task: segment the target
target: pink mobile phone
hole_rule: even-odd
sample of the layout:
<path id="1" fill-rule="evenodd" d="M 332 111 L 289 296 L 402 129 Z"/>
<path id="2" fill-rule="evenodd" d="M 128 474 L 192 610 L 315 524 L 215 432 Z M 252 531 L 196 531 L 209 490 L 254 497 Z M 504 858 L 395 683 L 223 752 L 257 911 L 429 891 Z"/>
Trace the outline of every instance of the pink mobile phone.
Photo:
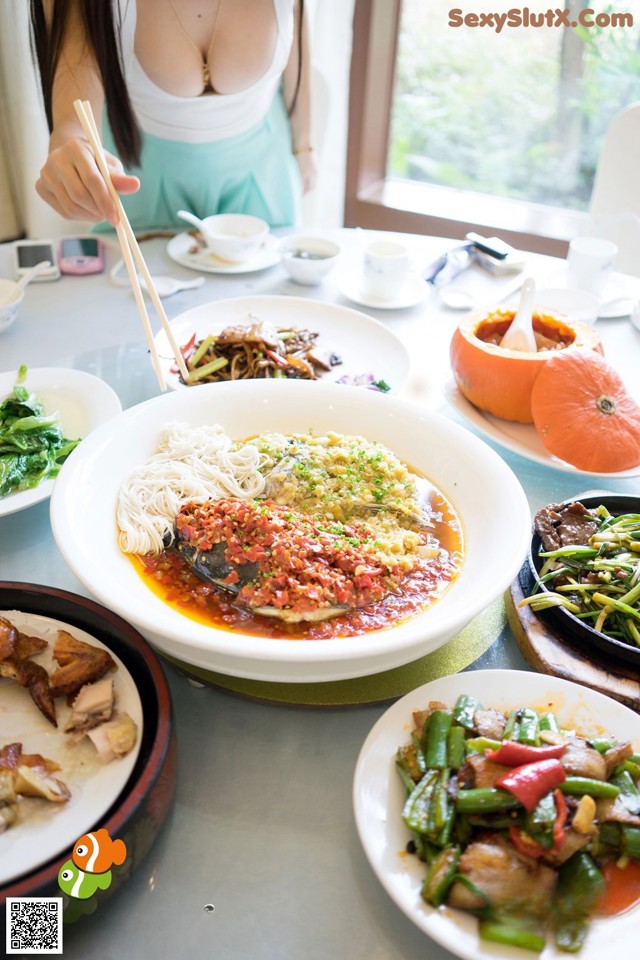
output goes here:
<path id="1" fill-rule="evenodd" d="M 59 256 L 59 267 L 62 274 L 85 275 L 103 272 L 104 262 L 103 245 L 98 238 L 90 236 L 84 237 L 63 237 L 60 243 Z"/>

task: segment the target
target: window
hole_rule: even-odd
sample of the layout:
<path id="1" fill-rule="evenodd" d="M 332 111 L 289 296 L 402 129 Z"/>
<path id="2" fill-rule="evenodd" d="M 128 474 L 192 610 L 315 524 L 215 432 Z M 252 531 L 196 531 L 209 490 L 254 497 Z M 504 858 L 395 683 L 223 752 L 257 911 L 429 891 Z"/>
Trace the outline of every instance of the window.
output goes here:
<path id="1" fill-rule="evenodd" d="M 640 99 L 640 18 L 632 16 L 636 0 L 616 0 L 615 5 L 594 0 L 567 0 L 567 14 L 543 0 L 516 8 L 509 0 L 358 0 L 355 13 L 346 220 L 367 225 L 463 236 L 467 229 L 494 228 L 513 240 L 528 237 L 530 248 L 563 255 L 568 237 L 575 234 L 587 208 L 602 139 L 612 116 L 626 105 Z M 525 11 L 548 18 L 541 26 L 508 26 L 506 18 Z M 575 29 L 562 25 L 565 19 L 579 24 Z"/>

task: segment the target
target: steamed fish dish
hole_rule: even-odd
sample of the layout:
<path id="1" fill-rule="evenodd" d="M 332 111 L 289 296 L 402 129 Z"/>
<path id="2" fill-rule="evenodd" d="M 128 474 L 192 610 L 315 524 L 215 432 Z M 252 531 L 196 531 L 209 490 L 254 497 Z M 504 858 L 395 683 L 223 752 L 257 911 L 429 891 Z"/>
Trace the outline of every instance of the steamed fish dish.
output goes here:
<path id="1" fill-rule="evenodd" d="M 139 571 L 155 592 L 190 616 L 219 626 L 272 636 L 324 637 L 349 635 L 385 626 L 414 614 L 441 595 L 460 569 L 463 551 L 460 524 L 445 498 L 381 444 L 361 438 L 330 433 L 325 436 L 268 434 L 235 443 L 218 427 L 189 429 L 183 425 L 170 425 L 163 433 L 158 452 L 129 477 L 122 486 L 118 508 L 120 547 L 132 555 Z"/>

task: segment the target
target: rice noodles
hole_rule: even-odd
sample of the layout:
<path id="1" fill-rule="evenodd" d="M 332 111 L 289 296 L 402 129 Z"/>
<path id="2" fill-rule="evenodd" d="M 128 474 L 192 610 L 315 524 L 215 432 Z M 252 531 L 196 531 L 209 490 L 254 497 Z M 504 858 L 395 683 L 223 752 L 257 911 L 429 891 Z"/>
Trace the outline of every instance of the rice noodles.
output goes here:
<path id="1" fill-rule="evenodd" d="M 182 505 L 188 501 L 197 503 L 229 497 L 251 499 L 262 494 L 265 482 L 259 468 L 264 458 L 253 444 L 236 446 L 220 425 L 195 427 L 175 422 L 167 425 L 161 433 L 158 450 L 148 461 L 133 471 L 121 486 L 117 507 L 118 541 L 122 552 L 141 555 L 162 553 L 167 535 L 172 538 L 175 519 Z"/>

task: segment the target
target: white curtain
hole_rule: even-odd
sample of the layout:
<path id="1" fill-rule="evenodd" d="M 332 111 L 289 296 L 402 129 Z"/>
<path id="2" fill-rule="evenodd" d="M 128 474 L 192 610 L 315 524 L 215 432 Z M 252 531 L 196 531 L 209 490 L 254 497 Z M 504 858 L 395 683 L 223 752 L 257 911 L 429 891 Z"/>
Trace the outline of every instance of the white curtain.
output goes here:
<path id="1" fill-rule="evenodd" d="M 80 231 L 85 225 L 63 220 L 36 195 L 34 185 L 46 157 L 48 136 L 41 98 L 31 58 L 27 0 L 0 0 L 0 242 L 24 235 L 35 238 L 55 237 Z M 310 19 L 315 83 L 313 103 L 315 113 L 314 132 L 318 154 L 319 172 L 317 188 L 303 201 L 304 226 L 330 227 L 342 225 L 343 219 L 351 33 L 354 0 L 308 0 Z"/>

